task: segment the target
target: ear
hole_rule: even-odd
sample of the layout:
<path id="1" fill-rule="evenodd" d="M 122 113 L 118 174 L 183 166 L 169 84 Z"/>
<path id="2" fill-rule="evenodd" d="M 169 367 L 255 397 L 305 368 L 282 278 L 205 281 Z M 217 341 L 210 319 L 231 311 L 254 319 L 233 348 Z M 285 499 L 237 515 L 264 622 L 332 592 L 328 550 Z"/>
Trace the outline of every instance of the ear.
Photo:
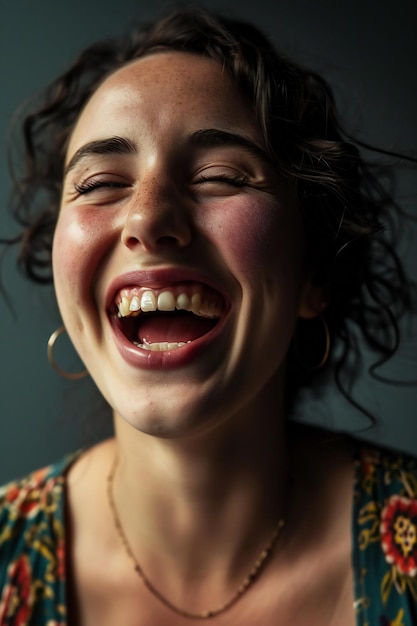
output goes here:
<path id="1" fill-rule="evenodd" d="M 329 303 L 325 287 L 319 285 L 315 285 L 310 278 L 305 282 L 302 293 L 300 303 L 298 314 L 302 319 L 311 319 L 320 315 L 327 307 Z"/>

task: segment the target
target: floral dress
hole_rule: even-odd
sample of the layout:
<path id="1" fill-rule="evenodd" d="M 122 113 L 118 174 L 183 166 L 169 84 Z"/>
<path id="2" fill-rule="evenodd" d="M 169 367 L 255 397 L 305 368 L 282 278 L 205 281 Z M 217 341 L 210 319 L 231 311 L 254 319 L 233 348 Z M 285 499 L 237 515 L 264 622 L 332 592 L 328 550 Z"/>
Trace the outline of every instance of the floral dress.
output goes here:
<path id="1" fill-rule="evenodd" d="M 356 626 L 417 626 L 417 460 L 403 455 L 355 444 L 355 477 L 352 528 L 352 557 L 356 619 Z M 59 463 L 38 471 L 19 481 L 11 483 L 0 489 L 0 626 L 67 626 L 65 573 L 66 551 L 65 522 L 65 472 L 78 455 L 72 455 Z"/>
<path id="2" fill-rule="evenodd" d="M 357 451 L 356 460 L 353 524 L 353 557 L 355 605 L 357 617 L 357 626 L 417 626 L 417 460 L 400 454 L 363 446 Z"/>
<path id="3" fill-rule="evenodd" d="M 65 488 L 65 471 L 76 456 L 72 455 L 59 463 L 35 472 L 22 480 L 11 483 L 0 489 L 0 626 L 66 626 L 65 559 L 66 548 L 65 539 L 64 506 Z"/>

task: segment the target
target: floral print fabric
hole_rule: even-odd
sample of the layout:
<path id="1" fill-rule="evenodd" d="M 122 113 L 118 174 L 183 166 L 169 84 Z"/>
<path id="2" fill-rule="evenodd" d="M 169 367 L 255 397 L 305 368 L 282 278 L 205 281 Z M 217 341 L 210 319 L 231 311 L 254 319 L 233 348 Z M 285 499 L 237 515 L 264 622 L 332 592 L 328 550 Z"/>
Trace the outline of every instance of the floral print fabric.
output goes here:
<path id="1" fill-rule="evenodd" d="M 362 446 L 358 448 L 355 459 L 355 477 L 352 525 L 354 585 L 356 616 L 356 626 L 417 626 L 417 461 L 406 456 Z M 66 547 L 65 524 L 65 471 L 78 455 L 73 455 L 55 465 L 33 473 L 21 481 L 11 483 L 0 489 L 0 626 L 67 626 L 65 569 Z"/>
<path id="2" fill-rule="evenodd" d="M 355 602 L 358 626 L 417 626 L 417 460 L 403 455 L 372 448 L 362 447 L 358 452 L 356 460 L 353 526 L 353 564 L 355 576 Z"/>
<path id="3" fill-rule="evenodd" d="M 58 464 L 35 472 L 19 482 L 11 483 L 0 489 L 0 626 L 66 626 L 65 575 L 65 535 L 64 512 L 65 481 L 64 472 L 74 457 L 69 457 Z"/>

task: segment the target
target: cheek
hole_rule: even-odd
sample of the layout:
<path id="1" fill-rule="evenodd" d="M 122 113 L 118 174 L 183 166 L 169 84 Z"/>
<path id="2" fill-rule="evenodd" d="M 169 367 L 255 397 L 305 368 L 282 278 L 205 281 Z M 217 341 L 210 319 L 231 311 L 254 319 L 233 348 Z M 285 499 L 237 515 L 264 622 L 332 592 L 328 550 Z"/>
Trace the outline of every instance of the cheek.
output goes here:
<path id="1" fill-rule="evenodd" d="M 109 241 L 112 231 L 109 220 L 98 217 L 93 209 L 86 211 L 64 211 L 60 216 L 56 227 L 53 244 L 53 267 L 55 287 L 59 303 L 60 297 L 71 296 L 77 305 L 81 299 L 88 297 L 91 290 L 91 286 L 98 264 L 103 258 L 104 250 L 108 249 Z"/>
<path id="2" fill-rule="evenodd" d="M 283 206 L 278 200 L 254 198 L 245 198 L 235 199 L 224 206 L 221 211 L 217 211 L 210 226 L 210 232 L 216 245 L 222 252 L 222 256 L 230 267 L 236 267 L 242 275 L 252 278 L 255 274 L 269 283 L 269 277 L 275 284 L 278 276 L 291 281 L 301 276 L 304 252 L 303 230 L 300 216 L 295 206 Z"/>

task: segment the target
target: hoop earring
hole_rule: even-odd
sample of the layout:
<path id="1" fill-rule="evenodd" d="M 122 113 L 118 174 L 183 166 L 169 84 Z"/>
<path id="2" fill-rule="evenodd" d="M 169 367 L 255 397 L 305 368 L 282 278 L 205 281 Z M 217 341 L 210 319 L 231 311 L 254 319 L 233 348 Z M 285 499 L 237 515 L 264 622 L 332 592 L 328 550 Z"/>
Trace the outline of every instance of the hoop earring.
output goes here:
<path id="1" fill-rule="evenodd" d="M 297 330 L 294 337 L 294 351 L 297 356 L 299 363 L 307 370 L 316 371 L 322 368 L 326 363 L 328 359 L 330 354 L 331 342 L 330 333 L 328 325 L 325 319 L 322 315 L 320 315 L 313 319 L 321 321 L 324 332 L 325 340 L 325 346 L 324 350 L 323 355 L 316 365 L 306 364 L 304 359 L 300 357 L 300 353 L 297 346 L 298 345 L 297 336 Z"/>
<path id="2" fill-rule="evenodd" d="M 89 375 L 86 369 L 82 372 L 74 373 L 67 372 L 59 367 L 54 358 L 53 353 L 54 346 L 56 341 L 60 335 L 67 331 L 64 325 L 55 330 L 48 339 L 47 350 L 47 354 L 48 360 L 53 369 L 61 376 L 69 380 L 76 380 L 81 379 Z"/>

